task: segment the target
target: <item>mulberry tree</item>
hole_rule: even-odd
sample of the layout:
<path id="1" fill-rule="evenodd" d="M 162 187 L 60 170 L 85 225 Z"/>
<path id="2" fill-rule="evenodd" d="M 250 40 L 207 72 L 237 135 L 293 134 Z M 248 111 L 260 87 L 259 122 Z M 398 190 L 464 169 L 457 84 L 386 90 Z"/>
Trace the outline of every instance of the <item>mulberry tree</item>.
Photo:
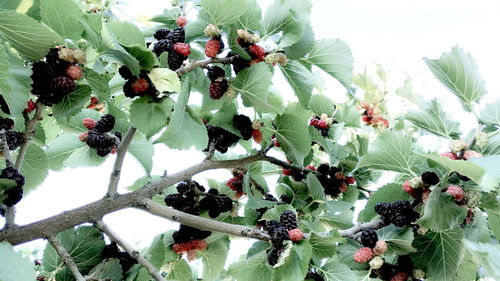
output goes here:
<path id="1" fill-rule="evenodd" d="M 311 3 L 307 0 L 276 0 L 263 12 L 254 0 L 172 0 L 160 14 L 150 19 L 155 28 L 141 29 L 133 23 L 119 20 L 113 13 L 114 0 L 102 5 L 92 1 L 52 0 L 22 1 L 0 1 L 0 147 L 3 160 L 0 164 L 0 211 L 6 222 L 0 232 L 0 280 L 137 280 L 446 280 L 500 279 L 500 210 L 498 196 L 500 155 L 500 99 L 480 107 L 486 88 L 473 57 L 457 46 L 437 58 L 424 58 L 429 70 L 444 86 L 437 95 L 454 95 L 463 105 L 464 114 L 477 124 L 476 130 L 466 131 L 460 122 L 450 119 L 438 100 L 422 101 L 412 89 L 409 79 L 394 93 L 386 92 L 387 73 L 378 65 L 375 76 L 368 72 L 353 75 L 353 58 L 348 45 L 339 39 L 316 39 L 310 24 Z M 109 157 L 115 162 L 108 180 L 107 195 L 102 199 L 26 225 L 16 225 L 16 204 L 45 181 L 49 171 L 100 165 Z M 103 221 L 108 214 L 132 207 L 180 224 L 174 229 L 165 228 L 145 250 L 133 247 Z M 179 150 L 195 149 L 206 154 L 204 160 L 176 173 L 152 174 L 154 148 L 158 146 Z M 131 187 L 119 186 L 125 154 L 130 153 L 144 167 L 144 175 Z M 47 241 L 44 251 L 27 256 L 13 246 L 39 239 Z M 332 92 L 322 91 L 317 76 L 332 76 L 343 89 Z M 393 98 L 404 98 L 413 108 L 397 115 L 386 104 Z M 197 175 L 203 171 L 224 169 L 233 173 L 223 182 Z M 444 149 L 432 151 L 418 140 L 432 134 Z M 253 240 L 252 247 L 243 250 L 235 236 Z M 227 259 L 229 249 L 238 249 L 242 256 L 236 260 Z M 344 96 L 345 103 L 337 103 L 332 97 Z M 134 228 L 134 217 L 127 222 Z"/>

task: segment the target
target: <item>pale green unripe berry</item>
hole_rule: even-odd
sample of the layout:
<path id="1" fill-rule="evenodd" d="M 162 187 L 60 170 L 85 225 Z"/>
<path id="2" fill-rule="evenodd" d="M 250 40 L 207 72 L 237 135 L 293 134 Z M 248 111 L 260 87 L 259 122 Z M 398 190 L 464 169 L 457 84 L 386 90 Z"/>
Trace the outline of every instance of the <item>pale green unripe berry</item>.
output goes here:
<path id="1" fill-rule="evenodd" d="M 419 269 L 414 269 L 413 271 L 413 275 L 416 279 L 421 280 L 425 278 L 425 272 L 423 270 Z"/>
<path id="2" fill-rule="evenodd" d="M 467 147 L 467 143 L 463 140 L 454 140 L 451 144 L 451 148 L 452 152 L 457 153 L 461 151 L 466 149 Z"/>
<path id="3" fill-rule="evenodd" d="M 369 263 L 370 267 L 375 270 L 381 268 L 384 263 L 384 261 L 382 257 L 378 256 L 375 256 Z"/>

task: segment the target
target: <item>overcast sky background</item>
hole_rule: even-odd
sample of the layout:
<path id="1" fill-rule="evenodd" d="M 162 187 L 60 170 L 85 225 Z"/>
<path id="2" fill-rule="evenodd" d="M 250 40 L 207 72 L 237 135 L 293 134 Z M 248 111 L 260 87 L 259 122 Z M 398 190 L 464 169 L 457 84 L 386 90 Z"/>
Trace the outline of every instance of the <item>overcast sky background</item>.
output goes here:
<path id="1" fill-rule="evenodd" d="M 415 79 L 414 85 L 417 91 L 428 99 L 436 97 L 446 104 L 445 108 L 457 121 L 466 116 L 451 93 L 436 80 L 423 62 L 422 57 L 437 58 L 457 44 L 475 57 L 489 93 L 484 101 L 490 101 L 500 96 L 500 82 L 498 68 L 500 64 L 500 42 L 499 38 L 500 18 L 500 1 L 491 0 L 481 1 L 422 0 L 418 1 L 385 0 L 373 1 L 318 1 L 313 1 L 311 20 L 316 39 L 331 38 L 338 38 L 345 41 L 351 48 L 354 58 L 355 72 L 361 72 L 365 66 L 378 62 L 392 75 L 389 86 L 389 92 L 401 86 L 407 74 Z M 109 176 L 115 157 L 111 155 L 103 165 L 96 168 L 66 169 L 61 172 L 51 172 L 43 185 L 23 199 L 17 206 L 17 224 L 27 224 L 100 199 L 106 192 Z M 141 211 L 129 209 L 106 216 L 104 221 L 129 243 L 142 247 L 147 247 L 154 236 L 177 226 L 163 219 L 157 218 Z M 155 150 L 153 174 L 162 174 L 164 170 L 173 173 L 202 160 L 204 155 L 194 152 L 168 150 L 164 145 L 156 145 Z M 150 17 L 159 13 L 169 1 L 161 0 L 138 1 L 134 0 L 124 0 L 116 13 L 126 19 Z M 131 185 L 136 179 L 144 176 L 144 171 L 134 158 L 126 156 L 120 183 L 120 191 L 125 192 L 124 187 Z M 343 101 L 343 92 L 336 81 L 324 75 L 327 89 L 324 93 L 336 101 Z M 229 177 L 229 172 L 216 173 L 207 171 L 194 179 L 201 179 L 206 176 L 223 180 Z M 31 248 L 45 244 L 39 240 L 21 246 Z M 469 122 L 463 129 L 470 129 L 476 125 Z M 258 1 L 265 8 L 270 1 Z M 239 254 L 232 252 L 231 259 Z M 246 241 L 245 246 L 253 242 Z M 1 226 L 4 218 L 0 218 Z"/>

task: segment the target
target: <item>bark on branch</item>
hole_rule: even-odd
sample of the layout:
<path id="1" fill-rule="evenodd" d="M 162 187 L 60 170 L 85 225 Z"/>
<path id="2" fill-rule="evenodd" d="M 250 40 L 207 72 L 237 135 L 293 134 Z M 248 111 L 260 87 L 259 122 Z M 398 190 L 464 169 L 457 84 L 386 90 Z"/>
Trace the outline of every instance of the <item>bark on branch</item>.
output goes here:
<path id="1" fill-rule="evenodd" d="M 122 141 L 117 148 L 117 154 L 114 166 L 112 170 L 108 187 L 108 191 L 107 196 L 112 197 L 116 195 L 122 167 L 125 156 L 129 146 L 133 138 L 137 128 L 130 126 L 125 136 Z"/>
<path id="2" fill-rule="evenodd" d="M 136 250 L 123 240 L 113 231 L 101 220 L 97 220 L 94 224 L 96 227 L 108 236 L 110 240 L 116 243 L 126 251 L 129 255 L 135 259 L 148 270 L 149 274 L 157 281 L 166 281 L 151 263 L 147 260 Z"/>

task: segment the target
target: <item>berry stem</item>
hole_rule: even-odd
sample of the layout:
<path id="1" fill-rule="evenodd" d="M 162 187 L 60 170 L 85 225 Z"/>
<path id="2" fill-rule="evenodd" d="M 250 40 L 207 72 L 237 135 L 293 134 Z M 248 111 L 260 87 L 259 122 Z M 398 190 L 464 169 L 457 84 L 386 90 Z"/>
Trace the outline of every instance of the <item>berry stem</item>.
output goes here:
<path id="1" fill-rule="evenodd" d="M 156 269 L 151 263 L 147 260 L 136 250 L 126 242 L 122 239 L 113 231 L 101 220 L 94 221 L 94 226 L 100 230 L 107 235 L 110 240 L 116 243 L 128 253 L 132 257 L 137 260 L 140 264 L 146 268 L 151 276 L 157 281 L 167 281 Z"/>
<path id="2" fill-rule="evenodd" d="M 127 132 L 122 141 L 117 148 L 117 154 L 115 162 L 110 178 L 107 195 L 109 197 L 114 197 L 117 193 L 117 189 L 120 178 L 121 171 L 125 156 L 129 146 L 136 132 L 136 128 L 130 126 Z"/>
<path id="3" fill-rule="evenodd" d="M 15 167 L 18 170 L 20 170 L 26 152 L 30 141 L 35 133 L 35 129 L 34 129 L 38 122 L 42 120 L 43 106 L 42 102 L 38 99 L 35 104 L 35 114 L 31 120 L 27 112 L 22 112 L 25 120 L 25 130 L 24 135 L 19 151 L 18 156 L 16 160 Z"/>
<path id="4" fill-rule="evenodd" d="M 77 281 L 84 281 L 86 280 L 79 271 L 73 259 L 67 251 L 59 240 L 54 236 L 50 236 L 46 238 L 48 241 L 56 251 L 57 253 L 61 258 L 64 263 L 70 270 L 74 276 Z"/>

